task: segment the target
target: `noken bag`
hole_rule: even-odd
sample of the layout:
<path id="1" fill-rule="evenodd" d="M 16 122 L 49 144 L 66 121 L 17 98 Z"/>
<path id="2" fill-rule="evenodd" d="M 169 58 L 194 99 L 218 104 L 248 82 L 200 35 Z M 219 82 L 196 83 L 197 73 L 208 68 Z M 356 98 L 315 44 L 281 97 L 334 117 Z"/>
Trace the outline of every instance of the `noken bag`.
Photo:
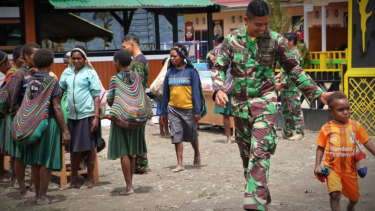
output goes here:
<path id="1" fill-rule="evenodd" d="M 164 80 L 167 73 L 169 61 L 169 58 L 165 63 L 159 74 L 153 82 L 150 87 L 150 91 L 157 96 L 157 101 L 161 103 L 162 101 L 163 92 L 164 84 Z"/>

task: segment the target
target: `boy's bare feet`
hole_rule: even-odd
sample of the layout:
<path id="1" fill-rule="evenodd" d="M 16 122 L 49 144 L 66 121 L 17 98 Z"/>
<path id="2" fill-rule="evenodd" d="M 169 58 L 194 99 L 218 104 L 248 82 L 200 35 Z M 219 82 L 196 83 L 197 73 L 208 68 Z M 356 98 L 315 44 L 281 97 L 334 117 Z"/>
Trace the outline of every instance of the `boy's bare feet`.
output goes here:
<path id="1" fill-rule="evenodd" d="M 34 192 L 35 192 L 35 188 L 34 184 L 32 184 L 29 189 L 29 191 Z"/>
<path id="2" fill-rule="evenodd" d="M 200 158 L 200 154 L 199 152 L 196 156 L 195 154 L 193 165 L 195 167 L 200 167 L 201 163 Z"/>
<path id="3" fill-rule="evenodd" d="M 173 172 L 177 172 L 184 171 L 185 170 L 183 166 L 177 166 L 176 168 L 171 171 Z"/>
<path id="4" fill-rule="evenodd" d="M 78 186 L 76 184 L 72 185 L 73 184 L 69 183 L 65 186 L 60 188 L 59 190 L 61 191 L 73 188 L 77 188 Z"/>
<path id="5" fill-rule="evenodd" d="M 14 187 L 15 189 L 16 179 L 14 176 L 12 179 L 11 177 L 10 185 L 13 189 Z"/>
<path id="6" fill-rule="evenodd" d="M 35 193 L 34 192 L 26 191 L 23 193 L 21 193 L 21 198 L 24 199 L 35 197 Z"/>
<path id="7" fill-rule="evenodd" d="M 231 137 L 228 137 L 227 140 L 227 144 L 231 144 Z"/>
<path id="8" fill-rule="evenodd" d="M 87 181 L 81 186 L 80 190 L 85 190 L 90 188 L 94 186 L 94 183 L 92 182 Z"/>
<path id="9" fill-rule="evenodd" d="M 50 203 L 48 199 L 45 197 L 41 199 L 36 199 L 36 204 L 39 205 L 46 205 Z"/>
<path id="10" fill-rule="evenodd" d="M 124 191 L 120 192 L 119 196 L 120 195 L 130 195 L 134 193 L 134 191 L 131 187 L 130 189 L 126 188 Z"/>
<path id="11" fill-rule="evenodd" d="M 41 199 L 37 199 L 36 202 L 36 204 L 41 205 L 45 205 L 51 203 L 57 202 L 59 201 L 57 197 L 51 195 L 47 195 Z"/>

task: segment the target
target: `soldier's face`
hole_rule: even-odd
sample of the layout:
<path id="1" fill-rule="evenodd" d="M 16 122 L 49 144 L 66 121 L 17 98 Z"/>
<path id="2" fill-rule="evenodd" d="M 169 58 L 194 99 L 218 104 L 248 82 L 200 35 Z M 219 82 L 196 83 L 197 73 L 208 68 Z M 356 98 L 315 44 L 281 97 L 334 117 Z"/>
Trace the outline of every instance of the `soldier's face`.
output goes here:
<path id="1" fill-rule="evenodd" d="M 122 43 L 122 49 L 129 51 L 130 54 L 134 53 L 133 52 L 133 42 L 131 41 L 125 41 L 123 42 Z"/>
<path id="2" fill-rule="evenodd" d="M 250 18 L 246 16 L 244 18 L 245 23 L 247 26 L 247 32 L 250 36 L 251 37 L 262 37 L 265 31 L 268 29 L 270 21 L 270 16 L 268 15 L 264 16 L 251 16 Z"/>
<path id="3" fill-rule="evenodd" d="M 294 41 L 291 41 L 286 38 L 284 38 L 286 44 L 288 45 L 289 49 L 292 49 L 292 42 Z"/>

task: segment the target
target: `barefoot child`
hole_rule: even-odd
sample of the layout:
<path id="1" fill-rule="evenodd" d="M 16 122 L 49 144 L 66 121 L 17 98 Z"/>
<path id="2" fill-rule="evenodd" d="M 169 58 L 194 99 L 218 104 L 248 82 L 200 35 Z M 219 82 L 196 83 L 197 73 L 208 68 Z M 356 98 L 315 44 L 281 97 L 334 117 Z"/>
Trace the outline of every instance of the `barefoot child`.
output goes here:
<path id="1" fill-rule="evenodd" d="M 109 89 L 107 93 L 107 100 L 108 104 L 111 108 L 109 118 L 111 121 L 108 149 L 108 159 L 113 160 L 121 157 L 121 165 L 126 185 L 126 189 L 119 195 L 129 195 L 135 192 L 132 181 L 136 155 L 141 155 L 147 153 L 147 149 L 145 139 L 143 138 L 144 132 L 143 126 L 133 129 L 128 129 L 125 127 L 121 127 L 118 124 L 122 119 L 129 118 L 122 112 L 125 111 L 124 106 L 134 107 L 138 107 L 139 100 L 143 99 L 143 105 L 146 99 L 140 77 L 135 71 L 129 69 L 131 61 L 131 54 L 126 50 L 120 50 L 114 54 L 114 67 L 118 74 L 114 76 L 112 76 Z M 133 117 L 135 119 L 140 117 L 136 110 Z M 150 116 L 146 116 L 144 123 L 145 125 Z M 118 120 L 119 116 L 115 113 L 119 113 L 121 117 Z M 137 98 L 138 96 L 143 96 L 143 98 Z M 151 113 L 151 106 L 149 110 Z"/>
<path id="2" fill-rule="evenodd" d="M 345 94 L 341 92 L 335 92 L 328 97 L 329 114 L 333 116 L 334 120 L 328 122 L 322 127 L 317 142 L 316 162 L 314 174 L 317 174 L 317 169 L 320 167 L 323 156 L 325 154 L 324 166 L 330 168 L 330 173 L 327 178 L 327 185 L 330 198 L 330 205 L 332 211 L 340 210 L 340 199 L 342 194 L 349 199 L 349 203 L 347 207 L 349 211 L 353 210 L 358 201 L 360 196 L 356 168 L 356 163 L 353 156 L 356 154 L 356 145 L 355 141 L 357 140 L 361 143 L 375 156 L 375 147 L 369 139 L 369 135 L 362 126 L 362 125 L 354 120 L 350 119 L 350 109 L 349 102 Z M 350 130 L 352 134 L 348 134 Z"/>
<path id="3" fill-rule="evenodd" d="M 55 197 L 46 195 L 52 171 L 61 171 L 62 167 L 62 149 L 61 136 L 62 136 L 64 144 L 68 144 L 70 140 L 70 135 L 66 124 L 65 124 L 60 101 L 62 93 L 57 79 L 50 79 L 53 77 L 49 75 L 54 58 L 53 54 L 50 50 L 42 49 L 35 52 L 33 58 L 34 63 L 38 70 L 39 71 L 31 76 L 27 90 L 29 94 L 25 97 L 32 99 L 42 93 L 50 90 L 44 87 L 44 82 L 56 80 L 50 89 L 52 89 L 50 100 L 48 126 L 41 137 L 37 144 L 26 145 L 27 156 L 23 159 L 26 165 L 31 165 L 33 179 L 35 184 L 36 202 L 38 204 L 48 204 L 59 200 Z M 34 108 L 43 107 L 44 102 L 41 99 Z"/>

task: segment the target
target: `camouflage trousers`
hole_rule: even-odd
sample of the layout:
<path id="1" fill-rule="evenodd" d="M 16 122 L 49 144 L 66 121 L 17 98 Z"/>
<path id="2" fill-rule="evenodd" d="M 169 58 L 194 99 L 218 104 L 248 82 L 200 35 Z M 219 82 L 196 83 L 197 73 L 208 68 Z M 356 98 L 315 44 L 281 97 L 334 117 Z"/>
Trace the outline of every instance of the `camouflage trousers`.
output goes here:
<path id="1" fill-rule="evenodd" d="M 137 155 L 135 161 L 135 172 L 138 173 L 144 173 L 148 171 L 149 170 L 148 166 L 148 162 L 147 153 L 146 153 L 142 155 Z"/>
<path id="2" fill-rule="evenodd" d="M 271 196 L 268 187 L 270 160 L 270 156 L 276 151 L 277 139 L 276 130 L 274 126 L 276 118 L 276 114 L 269 114 L 265 115 L 261 115 L 255 118 L 250 117 L 247 119 L 236 117 L 234 117 L 236 133 L 236 141 L 239 147 L 241 157 L 242 156 L 249 156 L 249 162 L 246 174 L 246 180 L 247 182 L 244 197 L 244 209 L 265 210 L 267 206 L 271 201 Z"/>
<path id="3" fill-rule="evenodd" d="M 282 116 L 284 121 L 283 130 L 284 134 L 288 137 L 294 136 L 293 135 L 293 130 L 296 130 L 296 133 L 304 135 L 304 121 L 303 112 L 301 106 L 301 102 L 299 92 L 291 91 L 281 91 L 280 94 L 281 100 Z"/>

